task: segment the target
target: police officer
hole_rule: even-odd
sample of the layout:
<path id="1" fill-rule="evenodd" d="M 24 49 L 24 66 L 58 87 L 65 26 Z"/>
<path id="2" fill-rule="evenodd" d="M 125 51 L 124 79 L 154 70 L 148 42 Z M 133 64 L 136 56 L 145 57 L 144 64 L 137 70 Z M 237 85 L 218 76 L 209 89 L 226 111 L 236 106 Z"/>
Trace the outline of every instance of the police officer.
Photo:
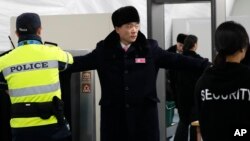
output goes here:
<path id="1" fill-rule="evenodd" d="M 72 55 L 60 49 L 59 47 L 42 45 L 41 34 L 41 23 L 39 15 L 32 13 L 23 13 L 17 17 L 16 24 L 16 34 L 18 37 L 18 47 L 0 58 L 0 63 L 1 79 L 2 83 L 6 83 L 8 87 L 8 91 L 11 101 L 11 119 L 10 123 L 12 131 L 12 141 L 63 141 L 68 139 L 70 135 L 69 127 L 63 113 L 63 104 L 61 100 L 61 93 L 59 79 L 59 71 L 65 70 L 73 61 Z"/>
<path id="2" fill-rule="evenodd" d="M 120 8 L 113 12 L 112 19 L 114 30 L 103 40 L 98 43 L 96 48 L 90 53 L 84 56 L 75 57 L 73 66 L 69 69 L 72 71 L 90 70 L 97 69 L 102 89 L 102 96 L 100 101 L 101 109 L 101 141 L 159 141 L 159 129 L 157 105 L 159 101 L 156 91 L 156 79 L 159 68 L 174 68 L 178 69 L 197 68 L 203 69 L 207 64 L 207 60 L 198 60 L 186 57 L 176 54 L 169 53 L 160 48 L 155 40 L 146 39 L 143 33 L 139 32 L 140 26 L 140 19 L 137 10 L 132 6 L 126 6 Z"/>

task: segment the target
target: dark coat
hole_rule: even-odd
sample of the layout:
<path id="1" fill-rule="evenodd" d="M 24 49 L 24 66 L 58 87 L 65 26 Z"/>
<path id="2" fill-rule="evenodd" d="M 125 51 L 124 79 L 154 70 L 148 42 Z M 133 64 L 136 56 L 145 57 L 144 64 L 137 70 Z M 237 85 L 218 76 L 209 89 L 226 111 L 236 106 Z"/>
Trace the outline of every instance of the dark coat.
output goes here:
<path id="1" fill-rule="evenodd" d="M 170 47 L 166 50 L 169 52 L 176 53 L 177 49 L 177 45 L 174 45 Z"/>
<path id="2" fill-rule="evenodd" d="M 186 69 L 197 68 L 202 69 L 208 64 L 207 60 L 197 60 L 166 52 L 160 48 L 155 40 L 146 39 L 144 35 L 139 31 L 137 39 L 126 52 L 121 48 L 119 35 L 114 30 L 104 40 L 97 43 L 97 47 L 90 53 L 84 56 L 75 57 L 73 66 L 71 67 L 71 71 L 95 70 L 96 69 L 98 73 L 101 85 L 101 98 L 100 102 L 101 108 L 101 141 L 159 141 L 159 129 L 157 105 L 159 101 L 156 91 L 156 79 L 159 68 Z"/>
<path id="3" fill-rule="evenodd" d="M 230 63 L 228 62 L 219 66 L 212 66 L 207 69 L 202 75 L 198 81 L 195 89 L 195 93 L 198 107 L 200 126 L 201 131 L 203 140 L 206 141 L 250 141 L 250 135 L 248 134 L 250 130 L 250 110 L 249 112 L 250 102 L 249 98 L 250 96 L 250 71 L 249 67 L 243 65 L 238 63 Z M 246 129 L 248 133 L 241 136 L 238 134 L 235 135 L 237 129 Z"/>
<path id="4" fill-rule="evenodd" d="M 166 70 L 166 75 L 165 73 L 166 78 L 166 82 L 165 80 L 166 84 L 165 86 L 166 92 L 166 101 L 176 101 L 176 95 L 175 80 L 175 71 L 173 70 Z M 177 45 L 172 45 L 174 46 L 169 47 L 166 51 L 173 53 L 177 53 Z"/>
<path id="5" fill-rule="evenodd" d="M 195 101 L 194 103 L 195 98 L 194 93 L 194 89 L 197 81 L 201 75 L 203 71 L 195 70 L 180 70 L 175 72 L 176 78 L 175 82 L 176 94 L 176 105 L 178 109 L 179 115 L 181 119 L 190 123 L 190 122 L 195 120 L 196 118 L 196 116 L 194 114 L 194 109 Z M 188 56 L 195 58 L 204 59 L 200 55 L 193 51 L 185 51 L 184 50 L 183 55 Z"/>
<path id="6" fill-rule="evenodd" d="M 10 119 L 10 110 L 11 104 L 9 95 L 3 90 L 0 90 L 0 132 L 1 130 L 0 135 L 0 140 L 3 141 L 11 141 L 11 136 Z"/>
<path id="7" fill-rule="evenodd" d="M 3 141 L 10 141 L 12 140 L 11 133 L 10 120 L 11 104 L 9 95 L 7 94 L 5 90 L 8 89 L 6 84 L 2 83 L 0 85 L 0 132 L 0 140 Z M 8 50 L 8 51 L 2 53 L 0 56 L 2 56 L 10 52 L 12 50 Z M 0 76 L 0 80 L 4 80 L 2 81 L 6 82 L 2 74 Z"/>

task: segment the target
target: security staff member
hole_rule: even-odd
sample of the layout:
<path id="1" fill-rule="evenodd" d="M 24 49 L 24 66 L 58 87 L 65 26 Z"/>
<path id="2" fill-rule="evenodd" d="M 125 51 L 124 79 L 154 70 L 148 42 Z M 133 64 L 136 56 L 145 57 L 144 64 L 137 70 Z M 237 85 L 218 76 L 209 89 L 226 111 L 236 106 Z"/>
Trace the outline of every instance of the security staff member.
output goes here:
<path id="1" fill-rule="evenodd" d="M 63 114 L 63 104 L 61 100 L 61 93 L 59 79 L 59 72 L 67 69 L 68 65 L 73 63 L 72 55 L 62 50 L 58 47 L 47 46 L 42 44 L 41 36 L 41 23 L 39 15 L 32 13 L 24 13 L 17 17 L 16 24 L 16 35 L 19 37 L 18 42 L 18 47 L 0 58 L 0 68 L 2 80 L 6 82 L 11 101 L 11 119 L 10 123 L 12 130 L 12 141 L 63 141 L 70 137 L 70 133 L 69 128 L 66 120 Z"/>
<path id="2" fill-rule="evenodd" d="M 250 113 L 249 109 L 250 105 L 250 71 L 249 67 L 239 63 L 245 58 L 246 52 L 249 48 L 249 37 L 245 28 L 241 25 L 233 21 L 227 21 L 218 26 L 215 33 L 215 46 L 218 53 L 214 61 L 214 65 L 210 67 L 205 71 L 197 82 L 195 90 L 199 116 L 199 120 L 202 137 L 204 141 L 250 141 Z M 242 135 L 241 128 L 245 131 Z"/>
<path id="3" fill-rule="evenodd" d="M 207 64 L 207 60 L 198 60 L 186 57 L 176 54 L 169 53 L 160 48 L 155 40 L 146 39 L 146 37 L 139 31 L 140 27 L 140 19 L 136 8 L 129 6 L 118 8 L 112 15 L 112 21 L 115 29 L 103 40 L 98 43 L 96 48 L 90 53 L 84 56 L 75 57 L 73 66 L 69 69 L 72 71 L 90 70 L 97 69 L 102 89 L 102 96 L 100 101 L 101 109 L 101 141 L 159 141 L 159 129 L 157 105 L 159 101 L 156 91 L 156 79 L 159 68 L 174 68 L 179 69 L 198 68 L 203 69 Z"/>

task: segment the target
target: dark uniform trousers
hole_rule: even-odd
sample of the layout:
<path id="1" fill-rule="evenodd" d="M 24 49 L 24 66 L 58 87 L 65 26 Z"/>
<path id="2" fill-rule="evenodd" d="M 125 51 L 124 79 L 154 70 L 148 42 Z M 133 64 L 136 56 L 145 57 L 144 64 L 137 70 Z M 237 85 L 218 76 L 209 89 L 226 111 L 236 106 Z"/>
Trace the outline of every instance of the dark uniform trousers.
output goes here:
<path id="1" fill-rule="evenodd" d="M 40 126 L 36 127 L 20 128 L 12 128 L 12 141 L 69 141 L 71 140 L 71 136 L 68 128 L 66 125 L 52 124 L 53 125 Z"/>
<path id="2" fill-rule="evenodd" d="M 2 90 L 0 90 L 0 132 L 1 130 L 0 135 L 0 141 L 11 141 L 11 137 L 10 120 L 10 108 L 11 104 L 10 99 L 8 95 L 8 94 L 4 93 L 6 92 Z"/>

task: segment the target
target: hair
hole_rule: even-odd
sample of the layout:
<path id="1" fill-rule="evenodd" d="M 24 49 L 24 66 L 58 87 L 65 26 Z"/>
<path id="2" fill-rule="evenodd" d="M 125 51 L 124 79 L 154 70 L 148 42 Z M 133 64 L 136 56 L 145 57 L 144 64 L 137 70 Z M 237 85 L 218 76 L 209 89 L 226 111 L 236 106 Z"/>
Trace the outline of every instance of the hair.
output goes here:
<path id="1" fill-rule="evenodd" d="M 246 48 L 249 46 L 249 38 L 247 33 L 244 27 L 240 24 L 233 21 L 228 21 L 223 23 L 216 29 L 215 36 L 215 47 L 218 53 L 216 57 L 215 58 L 214 63 L 215 65 L 219 65 L 225 63 L 226 61 L 226 56 L 231 55 L 232 55 L 241 49 Z"/>
<path id="2" fill-rule="evenodd" d="M 184 40 L 186 39 L 187 35 L 182 33 L 179 33 L 176 40 L 178 42 L 184 44 Z"/>
<path id="3" fill-rule="evenodd" d="M 247 49 L 245 56 L 241 62 L 243 64 L 250 66 L 250 49 Z"/>
<path id="4" fill-rule="evenodd" d="M 195 35 L 190 35 L 192 34 L 188 35 L 184 41 L 184 43 L 183 50 L 186 51 L 192 49 L 195 45 L 197 43 L 198 39 Z"/>

